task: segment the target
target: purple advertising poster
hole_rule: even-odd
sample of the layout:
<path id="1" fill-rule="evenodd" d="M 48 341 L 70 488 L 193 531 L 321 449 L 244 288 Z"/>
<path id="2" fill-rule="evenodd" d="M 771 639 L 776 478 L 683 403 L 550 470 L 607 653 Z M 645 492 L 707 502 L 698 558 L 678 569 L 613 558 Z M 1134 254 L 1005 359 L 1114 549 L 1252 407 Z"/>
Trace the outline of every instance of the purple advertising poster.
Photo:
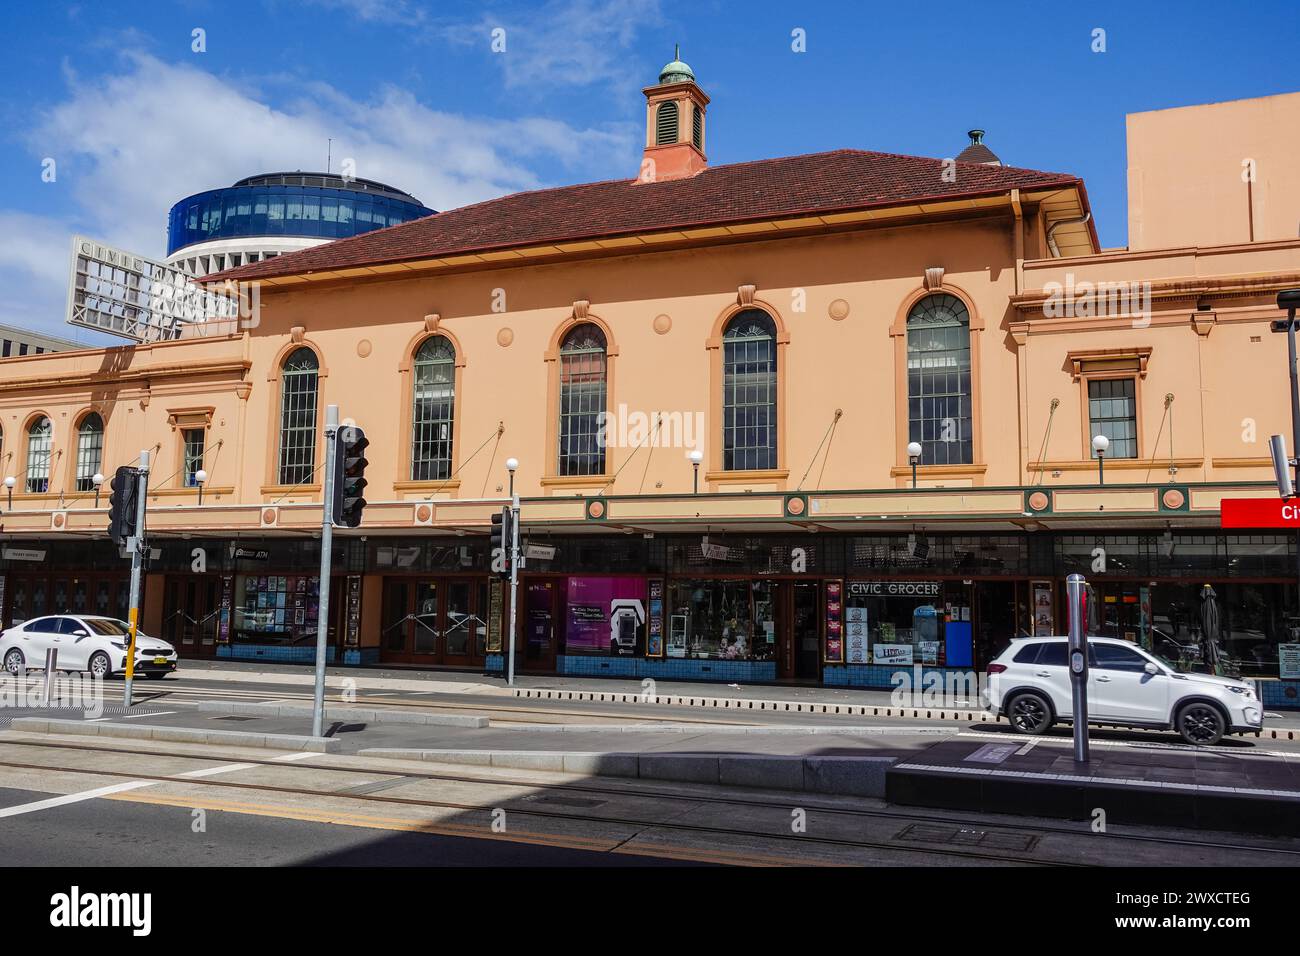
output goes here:
<path id="1" fill-rule="evenodd" d="M 646 583 L 644 579 L 611 577 L 570 577 L 567 585 L 565 649 L 567 654 L 604 654 L 624 656 L 635 655 L 647 618 Z"/>

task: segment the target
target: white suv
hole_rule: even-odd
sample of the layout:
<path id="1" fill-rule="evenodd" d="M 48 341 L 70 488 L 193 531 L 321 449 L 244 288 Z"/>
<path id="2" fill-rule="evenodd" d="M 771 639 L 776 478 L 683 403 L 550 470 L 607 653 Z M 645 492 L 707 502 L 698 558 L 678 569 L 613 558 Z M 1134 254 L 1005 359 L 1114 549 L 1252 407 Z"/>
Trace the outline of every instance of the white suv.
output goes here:
<path id="1" fill-rule="evenodd" d="M 1259 732 L 1264 711 L 1251 683 L 1199 673 L 1179 673 L 1170 663 L 1125 640 L 1089 636 L 1088 719 L 1093 724 L 1178 731 L 1189 744 L 1207 745 L 1216 743 L 1226 733 Z M 1015 732 L 1041 735 L 1055 722 L 1072 722 L 1072 693 L 1068 661 L 1067 637 L 1016 638 L 988 667 L 987 698 L 996 715 L 1007 717 Z"/>

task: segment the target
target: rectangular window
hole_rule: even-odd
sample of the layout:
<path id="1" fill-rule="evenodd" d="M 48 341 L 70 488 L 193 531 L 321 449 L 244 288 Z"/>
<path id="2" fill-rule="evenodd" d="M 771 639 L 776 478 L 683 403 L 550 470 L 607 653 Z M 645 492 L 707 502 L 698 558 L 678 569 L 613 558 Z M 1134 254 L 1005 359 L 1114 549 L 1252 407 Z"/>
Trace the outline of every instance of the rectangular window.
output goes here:
<path id="1" fill-rule="evenodd" d="M 184 454 L 183 482 L 186 487 L 193 487 L 197 485 L 197 472 L 203 468 L 203 464 L 205 448 L 205 430 L 201 428 L 187 429 L 183 432 Z"/>
<path id="2" fill-rule="evenodd" d="M 1131 378 L 1092 380 L 1088 382 L 1090 433 L 1087 438 L 1092 457 L 1097 457 L 1091 443 L 1093 437 L 1100 434 L 1111 440 L 1105 456 L 1109 458 L 1134 459 L 1138 457 L 1135 390 L 1135 380 Z"/>

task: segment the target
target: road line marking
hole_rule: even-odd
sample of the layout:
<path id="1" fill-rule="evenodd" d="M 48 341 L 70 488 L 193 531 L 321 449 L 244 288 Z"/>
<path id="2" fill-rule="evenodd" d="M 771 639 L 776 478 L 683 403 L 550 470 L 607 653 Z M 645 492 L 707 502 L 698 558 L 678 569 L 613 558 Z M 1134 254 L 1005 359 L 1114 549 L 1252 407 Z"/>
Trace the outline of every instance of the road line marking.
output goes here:
<path id="1" fill-rule="evenodd" d="M 302 752 L 285 754 L 272 758 L 276 762 L 290 762 L 309 758 L 318 755 L 313 752 L 307 751 Z"/>
<path id="2" fill-rule="evenodd" d="M 0 809 L 0 819 L 76 803 L 155 785 L 155 781 L 133 781 L 47 799 L 17 806 Z"/>
<path id="3" fill-rule="evenodd" d="M 157 712 L 92 718 L 87 718 L 85 722 L 93 722 L 113 720 L 119 720 L 136 719 L 148 717 L 154 717 L 179 713 L 176 711 L 166 711 L 164 712 Z"/>
<path id="4" fill-rule="evenodd" d="M 1023 755 L 1028 754 L 1039 741 L 1038 739 L 1033 739 L 1029 741 L 1017 751 L 1015 755 Z"/>
<path id="5" fill-rule="evenodd" d="M 248 769 L 252 769 L 259 766 L 255 764 L 240 763 L 236 764 L 207 768 L 203 768 L 178 774 L 176 776 L 191 778 L 195 778 L 208 777 L 224 773 L 233 772 Z"/>

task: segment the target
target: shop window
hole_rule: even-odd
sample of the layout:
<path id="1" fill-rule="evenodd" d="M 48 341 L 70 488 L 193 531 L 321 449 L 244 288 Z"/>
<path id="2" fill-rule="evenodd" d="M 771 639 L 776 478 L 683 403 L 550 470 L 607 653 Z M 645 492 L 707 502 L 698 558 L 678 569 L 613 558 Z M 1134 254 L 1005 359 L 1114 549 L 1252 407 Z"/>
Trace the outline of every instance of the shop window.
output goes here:
<path id="1" fill-rule="evenodd" d="M 894 581 L 849 581 L 846 589 L 845 622 L 851 635 L 857 629 L 865 630 L 867 660 L 854 661 L 851 656 L 848 663 L 868 663 L 893 666 L 942 665 L 948 663 L 946 643 L 949 627 L 958 627 L 965 630 L 964 639 L 969 641 L 970 620 L 969 589 L 955 582 L 898 580 Z"/>
<path id="2" fill-rule="evenodd" d="M 52 423 L 48 417 L 41 417 L 32 423 L 28 430 L 28 441 L 25 489 L 28 493 L 43 493 L 49 490 L 49 482 L 50 462 L 52 450 Z"/>
<path id="3" fill-rule="evenodd" d="M 1087 446 L 1092 449 L 1091 438 L 1097 435 L 1104 435 L 1111 441 L 1106 453 L 1107 458 L 1133 459 L 1138 458 L 1136 396 L 1136 386 L 1134 378 L 1117 378 L 1113 379 L 1095 379 L 1088 381 L 1088 396 L 1090 427 Z M 1098 455 L 1093 448 L 1091 452 L 1093 459 Z"/>
<path id="4" fill-rule="evenodd" d="M 728 322 L 723 335 L 723 469 L 729 471 L 766 470 L 777 468 L 777 372 L 776 327 L 771 317 L 763 310 L 749 309 L 738 314 Z"/>
<path id="5" fill-rule="evenodd" d="M 937 294 L 924 297 L 912 307 L 907 319 L 907 362 L 909 441 L 919 442 L 922 447 L 921 465 L 971 464 L 973 460 L 970 318 L 966 307 L 958 297 L 948 294 Z"/>
<path id="6" fill-rule="evenodd" d="M 233 637 L 235 641 L 277 644 L 299 644 L 314 640 L 317 630 L 319 607 L 319 575 L 271 575 L 239 574 L 235 581 Z"/>
<path id="7" fill-rule="evenodd" d="M 294 485 L 310 483 L 315 471 L 319 363 L 315 351 L 305 346 L 293 352 L 284 362 L 281 379 L 281 414 L 280 419 L 278 481 L 282 485 Z"/>
<path id="8" fill-rule="evenodd" d="M 701 659 L 737 660 L 774 660 L 776 653 L 774 613 L 766 582 L 752 582 L 748 580 L 721 580 L 695 579 L 671 581 L 669 587 L 669 618 L 667 656 Z"/>
<path id="9" fill-rule="evenodd" d="M 646 579 L 639 577 L 584 577 L 574 576 L 567 579 L 565 596 L 564 653 L 571 655 L 639 656 L 644 654 L 647 599 Z"/>
<path id="10" fill-rule="evenodd" d="M 444 336 L 432 336 L 421 345 L 414 358 L 413 399 L 412 421 L 413 425 L 411 479 L 417 481 L 445 480 L 451 477 L 452 465 L 454 410 L 455 348 Z"/>
<path id="11" fill-rule="evenodd" d="M 607 407 L 607 341 L 601 329 L 592 323 L 585 323 L 575 327 L 566 334 L 560 348 L 558 474 L 563 475 L 602 475 L 605 470 L 605 443 L 602 439 L 602 425 Z"/>
<path id="12" fill-rule="evenodd" d="M 78 430 L 77 461 L 75 483 L 75 490 L 81 492 L 94 490 L 93 476 L 101 470 L 104 435 L 104 424 L 100 415 L 92 412 L 84 417 Z"/>

